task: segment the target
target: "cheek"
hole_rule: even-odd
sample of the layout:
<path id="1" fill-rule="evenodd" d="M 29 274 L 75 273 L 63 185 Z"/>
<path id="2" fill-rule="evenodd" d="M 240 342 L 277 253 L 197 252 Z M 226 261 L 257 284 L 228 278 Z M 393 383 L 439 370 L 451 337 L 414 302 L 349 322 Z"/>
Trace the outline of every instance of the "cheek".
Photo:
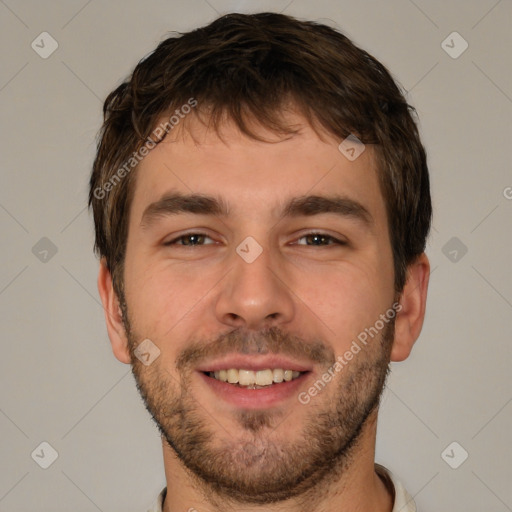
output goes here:
<path id="1" fill-rule="evenodd" d="M 320 326 L 325 328 L 327 339 L 332 345 L 340 350 L 350 345 L 351 341 L 362 331 L 373 324 L 386 309 L 390 307 L 392 299 L 392 281 L 389 277 L 388 265 L 384 261 L 378 262 L 376 258 L 370 259 L 361 258 L 356 261 L 347 261 L 335 266 L 326 266 L 295 276 L 295 284 L 292 288 L 301 300 L 304 313 Z"/>
<path id="2" fill-rule="evenodd" d="M 143 263 L 142 258 L 127 260 L 125 275 L 126 298 L 132 319 L 139 332 L 151 333 L 156 337 L 167 333 L 186 318 L 193 318 L 204 305 L 201 300 L 219 279 L 219 269 L 203 267 L 199 276 L 197 269 L 166 261 L 158 261 L 152 260 L 151 264 Z"/>

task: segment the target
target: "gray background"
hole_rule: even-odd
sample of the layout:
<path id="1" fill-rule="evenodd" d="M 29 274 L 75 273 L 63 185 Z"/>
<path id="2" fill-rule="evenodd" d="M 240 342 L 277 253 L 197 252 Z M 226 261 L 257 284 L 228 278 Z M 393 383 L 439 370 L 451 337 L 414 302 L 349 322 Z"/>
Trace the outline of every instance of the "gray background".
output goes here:
<path id="1" fill-rule="evenodd" d="M 432 269 L 425 326 L 409 360 L 393 366 L 380 417 L 377 459 L 397 474 L 414 497 L 421 511 L 512 511 L 512 397 L 511 376 L 512 298 L 511 250 L 512 176 L 510 165 L 512 90 L 510 65 L 512 6 L 511 0 L 452 1 L 396 0 L 386 2 L 317 0 L 305 1 L 152 0 L 147 2 L 86 0 L 41 2 L 0 0 L 0 103 L 2 115 L 0 217 L 2 240 L 0 287 L 2 346 L 0 362 L 0 511 L 145 511 L 165 483 L 159 436 L 137 393 L 129 368 L 116 360 L 111 353 L 96 287 L 97 262 L 92 252 L 92 221 L 84 205 L 103 99 L 156 44 L 172 30 L 184 31 L 212 21 L 220 12 L 274 10 L 340 27 L 350 38 L 381 60 L 409 93 L 409 101 L 417 108 L 429 157 L 435 212 L 434 227 L 428 248 Z M 30 45 L 45 30 L 58 42 L 58 49 L 45 60 Z M 447 53 L 441 43 L 456 30 L 470 46 L 456 59 Z M 51 460 L 51 450 L 37 447 L 46 440 L 59 454 L 48 470 L 37 465 Z M 450 38 L 445 42 L 452 54 L 461 50 L 462 40 Z M 449 466 L 460 464 L 465 450 L 470 456 L 456 470 Z M 454 440 L 461 445 L 446 450 Z"/>

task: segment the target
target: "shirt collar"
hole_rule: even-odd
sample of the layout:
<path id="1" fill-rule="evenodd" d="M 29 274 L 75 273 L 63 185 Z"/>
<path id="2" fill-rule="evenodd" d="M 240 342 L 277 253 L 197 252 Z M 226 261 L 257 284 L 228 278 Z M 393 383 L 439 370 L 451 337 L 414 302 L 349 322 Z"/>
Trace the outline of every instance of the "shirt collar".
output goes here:
<path id="1" fill-rule="evenodd" d="M 394 497 L 394 504 L 392 512 L 417 512 L 416 504 L 413 499 L 397 478 L 390 471 L 380 464 L 375 464 L 376 471 L 382 479 Z M 166 486 L 159 494 L 153 507 L 147 512 L 163 512 L 163 505 L 167 491 Z"/>

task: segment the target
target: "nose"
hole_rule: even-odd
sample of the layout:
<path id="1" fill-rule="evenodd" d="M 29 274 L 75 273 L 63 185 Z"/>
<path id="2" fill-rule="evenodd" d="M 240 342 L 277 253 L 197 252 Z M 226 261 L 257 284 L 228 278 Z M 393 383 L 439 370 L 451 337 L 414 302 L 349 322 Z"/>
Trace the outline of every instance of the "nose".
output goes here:
<path id="1" fill-rule="evenodd" d="M 217 320 L 222 323 L 231 327 L 243 327 L 247 329 L 258 330 L 285 324 L 293 319 L 296 307 L 293 299 L 294 295 L 286 281 L 283 268 L 278 266 L 278 257 L 272 257 L 269 250 L 263 249 L 262 253 L 253 261 L 242 258 L 235 250 L 231 256 L 231 269 L 221 282 L 219 293 L 215 306 Z"/>

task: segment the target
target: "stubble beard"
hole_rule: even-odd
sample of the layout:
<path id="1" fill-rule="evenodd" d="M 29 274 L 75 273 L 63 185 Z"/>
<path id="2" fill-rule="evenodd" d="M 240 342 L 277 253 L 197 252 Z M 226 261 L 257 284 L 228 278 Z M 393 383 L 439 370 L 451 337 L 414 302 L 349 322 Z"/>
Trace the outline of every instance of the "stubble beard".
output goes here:
<path id="1" fill-rule="evenodd" d="M 343 370 L 337 384 L 330 384 L 307 405 L 301 405 L 298 400 L 296 407 L 309 407 L 299 434 L 290 440 L 286 412 L 243 410 L 236 413 L 237 435 L 229 435 L 233 430 L 233 418 L 228 418 L 231 427 L 226 426 L 226 418 L 218 418 L 208 412 L 200 397 L 194 397 L 189 390 L 192 371 L 185 365 L 179 376 L 174 376 L 156 360 L 148 368 L 137 360 L 133 352 L 142 337 L 131 331 L 126 313 L 125 324 L 132 356 L 132 371 L 139 391 L 162 436 L 206 495 L 212 495 L 243 504 L 268 504 L 308 494 L 311 490 L 340 477 L 352 464 L 358 443 L 372 413 L 376 412 L 389 370 L 390 353 L 394 334 L 394 319 L 385 325 L 378 338 L 373 339 Z M 273 335 L 278 337 L 286 345 L 287 335 L 278 330 L 273 330 Z M 327 388 L 337 385 L 336 393 Z"/>

